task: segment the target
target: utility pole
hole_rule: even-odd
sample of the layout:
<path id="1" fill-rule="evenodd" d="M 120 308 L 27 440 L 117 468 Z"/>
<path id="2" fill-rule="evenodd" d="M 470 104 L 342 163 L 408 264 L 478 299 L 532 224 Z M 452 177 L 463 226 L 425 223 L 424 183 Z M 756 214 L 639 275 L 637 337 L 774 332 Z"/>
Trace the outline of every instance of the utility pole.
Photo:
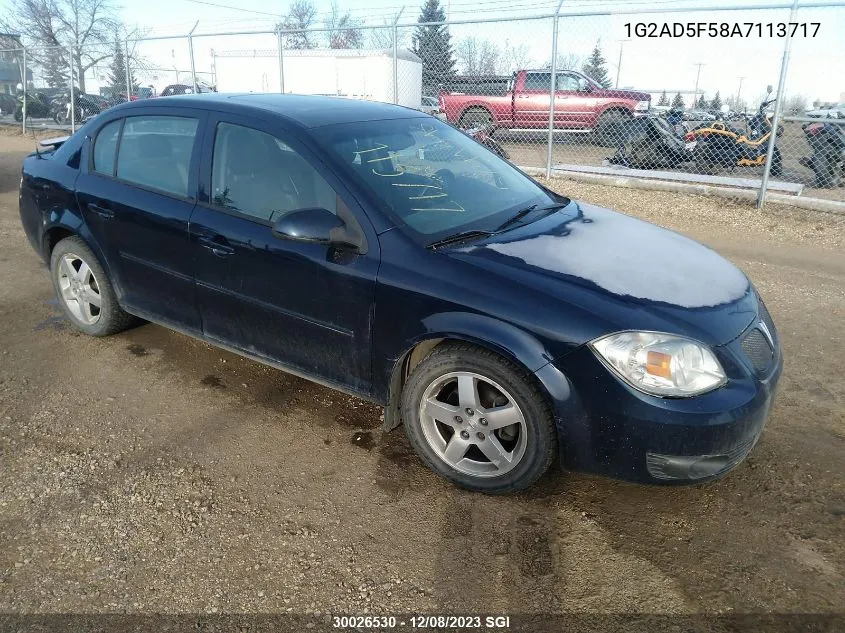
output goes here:
<path id="1" fill-rule="evenodd" d="M 621 67 L 624 43 L 631 41 L 632 40 L 627 39 L 623 40 L 620 40 L 620 49 L 618 62 L 617 67 L 617 73 L 616 77 L 615 86 L 618 90 L 619 86 L 619 82 L 621 70 Z"/>
<path id="2" fill-rule="evenodd" d="M 745 76 L 740 76 L 739 79 L 739 85 L 736 98 L 736 105 L 737 111 L 739 110 L 741 102 L 740 101 L 741 92 L 743 80 L 744 80 Z"/>
<path id="3" fill-rule="evenodd" d="M 702 63 L 697 63 L 695 64 L 698 68 L 696 76 L 695 86 L 693 98 L 693 103 L 692 107 L 695 108 L 696 106 L 698 95 L 698 89 L 701 67 L 706 64 Z"/>

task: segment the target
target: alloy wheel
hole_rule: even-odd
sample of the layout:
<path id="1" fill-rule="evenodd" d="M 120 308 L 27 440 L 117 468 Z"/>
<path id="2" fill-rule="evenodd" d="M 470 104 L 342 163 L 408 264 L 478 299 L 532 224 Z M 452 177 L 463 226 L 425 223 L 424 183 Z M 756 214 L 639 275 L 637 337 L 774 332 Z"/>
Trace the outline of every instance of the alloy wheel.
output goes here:
<path id="1" fill-rule="evenodd" d="M 80 257 L 72 253 L 66 253 L 59 261 L 57 275 L 61 298 L 74 318 L 84 325 L 92 325 L 97 323 L 101 317 L 102 299 L 100 292 L 100 286 L 90 266 Z"/>
<path id="2" fill-rule="evenodd" d="M 527 429 L 523 413 L 513 397 L 498 383 L 480 374 L 469 372 L 451 372 L 438 378 L 427 386 L 420 403 L 419 414 L 424 437 L 437 456 L 455 470 L 476 477 L 494 477 L 503 475 L 514 469 L 524 457 L 527 441 Z"/>

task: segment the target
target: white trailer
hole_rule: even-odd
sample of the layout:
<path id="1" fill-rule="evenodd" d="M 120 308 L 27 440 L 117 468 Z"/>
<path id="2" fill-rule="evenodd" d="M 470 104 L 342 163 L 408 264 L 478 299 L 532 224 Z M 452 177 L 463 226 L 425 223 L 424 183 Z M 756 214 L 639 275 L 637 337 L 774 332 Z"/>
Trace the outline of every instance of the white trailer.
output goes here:
<path id="1" fill-rule="evenodd" d="M 339 96 L 392 103 L 417 108 L 421 106 L 422 78 L 422 64 L 420 58 L 407 49 L 399 49 L 396 58 L 398 94 L 395 100 L 393 78 L 394 62 L 392 50 L 356 49 L 291 49 L 283 51 L 282 64 L 284 71 L 284 93 Z M 216 87 L 219 92 L 280 93 L 279 59 L 277 50 L 213 51 Z"/>

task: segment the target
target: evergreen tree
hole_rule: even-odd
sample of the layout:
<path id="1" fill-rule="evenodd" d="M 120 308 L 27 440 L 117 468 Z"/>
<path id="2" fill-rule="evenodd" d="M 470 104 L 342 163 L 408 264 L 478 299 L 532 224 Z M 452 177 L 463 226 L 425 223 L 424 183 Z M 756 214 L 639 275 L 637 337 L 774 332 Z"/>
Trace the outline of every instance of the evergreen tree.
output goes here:
<path id="1" fill-rule="evenodd" d="M 707 107 L 707 102 L 703 93 L 702 93 L 699 98 L 695 106 L 699 109 L 706 109 Z"/>
<path id="2" fill-rule="evenodd" d="M 719 91 L 717 91 L 714 96 L 710 104 L 710 109 L 716 111 L 720 111 L 722 106 L 722 102 Z"/>
<path id="3" fill-rule="evenodd" d="M 609 88 L 611 85 L 606 66 L 606 61 L 601 51 L 600 45 L 600 41 L 598 41 L 590 56 L 584 64 L 581 71 L 586 75 L 591 78 L 604 88 Z"/>
<path id="4" fill-rule="evenodd" d="M 108 83 L 114 93 L 125 95 L 127 88 L 126 71 L 127 73 L 127 60 L 124 54 L 124 49 L 121 42 L 117 36 L 115 36 L 112 60 L 109 68 Z M 130 66 L 129 71 L 129 82 L 132 93 L 137 89 L 137 85 Z"/>
<path id="5" fill-rule="evenodd" d="M 671 107 L 674 108 L 681 109 L 685 108 L 685 102 L 679 91 L 673 98 L 671 103 Z"/>
<path id="6" fill-rule="evenodd" d="M 47 49 L 44 55 L 42 62 L 45 83 L 51 88 L 67 87 L 69 84 L 69 69 L 58 49 Z"/>
<path id="7" fill-rule="evenodd" d="M 657 103 L 658 106 L 669 106 L 670 104 L 666 91 L 664 90 L 661 94 L 661 95 Z"/>
<path id="8" fill-rule="evenodd" d="M 418 26 L 413 36 L 412 50 L 422 60 L 422 82 L 424 89 L 432 89 L 442 82 L 455 76 L 455 60 L 453 54 L 448 27 L 441 24 Z M 445 13 L 438 0 L 426 0 L 418 19 L 418 23 L 443 22 L 446 18 Z"/>

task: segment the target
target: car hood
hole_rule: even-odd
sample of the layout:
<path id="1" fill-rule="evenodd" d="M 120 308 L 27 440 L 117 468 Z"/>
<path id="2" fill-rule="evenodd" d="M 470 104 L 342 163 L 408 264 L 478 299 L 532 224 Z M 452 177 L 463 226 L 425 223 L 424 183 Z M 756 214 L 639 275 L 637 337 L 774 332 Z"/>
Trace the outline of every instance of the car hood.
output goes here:
<path id="1" fill-rule="evenodd" d="M 481 267 L 501 278 L 501 283 L 514 283 L 518 293 L 541 293 L 545 303 L 551 302 L 563 320 L 568 316 L 580 323 L 574 328 L 581 333 L 579 344 L 609 332 L 629 329 L 663 331 L 692 337 L 712 345 L 724 344 L 738 336 L 758 314 L 756 293 L 743 272 L 709 248 L 677 233 L 610 210 L 580 202 L 571 202 L 566 208 L 545 218 L 472 244 L 449 251 L 449 256 L 475 266 Z M 583 327 L 585 316 L 592 327 Z"/>

